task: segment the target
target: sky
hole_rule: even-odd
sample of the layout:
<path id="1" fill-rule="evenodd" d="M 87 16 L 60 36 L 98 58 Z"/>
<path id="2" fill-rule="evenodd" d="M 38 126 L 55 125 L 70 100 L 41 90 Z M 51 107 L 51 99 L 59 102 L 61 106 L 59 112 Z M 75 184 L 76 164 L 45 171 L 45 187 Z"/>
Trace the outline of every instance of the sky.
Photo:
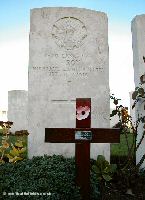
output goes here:
<path id="1" fill-rule="evenodd" d="M 29 52 L 29 40 L 30 18 L 30 9 L 36 8 L 47 7 L 76 7 L 85 8 L 105 12 L 108 17 L 108 31 L 109 53 L 109 75 L 110 93 L 114 93 L 116 97 L 122 99 L 121 103 L 125 106 L 129 106 L 129 92 L 134 90 L 134 82 L 133 59 L 132 46 L 131 23 L 132 20 L 136 15 L 145 14 L 145 0 L 72 0 L 5 0 L 0 0 L 0 110 L 5 110 L 8 106 L 8 90 L 28 90 L 28 74 Z"/>

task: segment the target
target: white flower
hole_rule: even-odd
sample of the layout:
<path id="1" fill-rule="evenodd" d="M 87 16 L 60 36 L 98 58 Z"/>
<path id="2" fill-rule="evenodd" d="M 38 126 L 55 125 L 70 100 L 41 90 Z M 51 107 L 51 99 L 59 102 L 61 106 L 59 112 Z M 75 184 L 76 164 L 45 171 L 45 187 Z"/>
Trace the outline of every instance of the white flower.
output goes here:
<path id="1" fill-rule="evenodd" d="M 77 108 L 77 113 L 76 117 L 78 120 L 82 120 L 87 118 L 88 117 L 90 112 L 90 108 L 87 106 L 83 106 L 85 107 L 81 106 Z"/>

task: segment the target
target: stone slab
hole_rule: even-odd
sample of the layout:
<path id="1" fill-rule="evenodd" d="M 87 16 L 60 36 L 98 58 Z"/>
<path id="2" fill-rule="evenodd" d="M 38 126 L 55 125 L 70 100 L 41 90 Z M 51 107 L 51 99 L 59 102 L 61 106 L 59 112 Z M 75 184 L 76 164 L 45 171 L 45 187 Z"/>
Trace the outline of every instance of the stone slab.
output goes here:
<path id="1" fill-rule="evenodd" d="M 137 88 L 141 82 L 140 77 L 144 76 L 145 74 L 145 62 L 143 58 L 145 55 L 145 14 L 143 15 L 139 15 L 135 17 L 132 21 L 132 37 L 133 55 L 134 73 L 134 79 L 135 85 Z M 138 119 L 138 114 L 140 118 L 141 117 L 145 116 L 145 103 L 143 99 L 140 99 L 136 107 L 136 119 Z M 138 163 L 145 152 L 145 139 L 144 139 L 137 152 L 136 157 L 136 162 Z M 144 131 L 143 124 L 144 126 L 144 123 L 140 123 L 138 129 L 137 145 L 140 140 Z M 142 86 L 144 89 L 145 91 L 145 85 L 143 82 Z M 145 167 L 145 160 L 144 162 L 141 167 Z"/>
<path id="2" fill-rule="evenodd" d="M 65 156 L 74 156 L 74 144 L 58 144 L 44 143 L 45 128 L 75 128 L 76 124 L 75 102 L 76 98 L 91 98 L 92 102 L 92 112 L 91 127 L 105 128 L 109 128 L 110 125 L 109 116 L 110 105 L 109 100 L 109 75 L 108 52 L 108 20 L 106 14 L 101 12 L 97 12 L 92 10 L 77 8 L 66 8 L 60 7 L 58 8 L 50 8 L 32 9 L 31 12 L 30 35 L 30 46 L 29 69 L 28 100 L 29 104 L 28 108 L 29 124 L 29 132 L 30 132 L 28 145 L 29 151 L 29 157 L 46 154 L 62 154 Z M 96 158 L 98 154 L 104 154 L 109 161 L 110 158 L 110 144 L 91 144 L 91 157 Z"/>
<path id="3" fill-rule="evenodd" d="M 8 91 L 8 120 L 13 122 L 13 126 L 11 128 L 11 132 L 13 132 L 21 130 L 28 130 L 28 120 L 27 116 L 28 96 L 28 91 L 22 90 L 11 90 L 13 91 Z"/>

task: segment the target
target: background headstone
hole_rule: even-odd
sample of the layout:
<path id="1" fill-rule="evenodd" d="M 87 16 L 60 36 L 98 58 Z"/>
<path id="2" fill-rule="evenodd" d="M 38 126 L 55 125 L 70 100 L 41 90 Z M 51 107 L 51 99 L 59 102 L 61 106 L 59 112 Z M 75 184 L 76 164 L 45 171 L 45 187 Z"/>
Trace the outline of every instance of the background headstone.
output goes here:
<path id="1" fill-rule="evenodd" d="M 139 15 L 134 18 L 132 22 L 132 36 L 133 50 L 133 54 L 134 72 L 134 76 L 135 86 L 137 87 L 141 81 L 140 80 L 141 77 L 145 78 L 145 63 L 143 58 L 145 55 L 145 15 Z M 136 119 L 138 118 L 138 114 L 140 118 L 141 117 L 145 116 L 145 101 L 142 99 L 140 99 L 137 105 L 136 110 Z M 137 152 L 136 157 L 136 162 L 138 163 L 143 155 L 145 154 L 145 137 Z M 139 127 L 138 128 L 138 132 L 137 143 L 139 142 L 142 135 L 145 130 L 143 127 L 144 123 L 140 123 Z M 145 83 L 143 83 L 142 87 L 143 87 L 145 91 Z M 145 160 L 142 166 L 143 167 L 145 167 Z"/>
<path id="2" fill-rule="evenodd" d="M 8 120 L 13 122 L 13 126 L 11 128 L 11 132 L 13 132 L 21 130 L 28 130 L 28 121 L 27 117 L 28 95 L 28 91 L 22 90 L 11 90 L 13 91 L 8 91 Z"/>
<path id="3" fill-rule="evenodd" d="M 92 112 L 91 127 L 106 128 L 110 128 L 109 111 L 110 113 L 109 90 L 109 75 L 108 52 L 108 22 L 106 14 L 90 10 L 77 8 L 64 8 L 49 8 L 35 9 L 31 10 L 30 37 L 29 77 L 28 92 L 28 114 L 29 118 L 28 123 L 30 133 L 28 146 L 29 150 L 29 157 L 46 154 L 62 154 L 65 156 L 74 156 L 74 144 L 60 144 L 44 143 L 45 128 L 75 128 L 76 118 L 75 114 L 76 98 L 91 98 L 92 104 Z M 91 157 L 96 159 L 97 155 L 100 154 L 105 155 L 108 160 L 110 159 L 110 144 L 91 144 Z"/>
<path id="4" fill-rule="evenodd" d="M 6 123 L 7 119 L 7 111 L 5 110 L 0 110 L 0 121 L 5 121 Z"/>

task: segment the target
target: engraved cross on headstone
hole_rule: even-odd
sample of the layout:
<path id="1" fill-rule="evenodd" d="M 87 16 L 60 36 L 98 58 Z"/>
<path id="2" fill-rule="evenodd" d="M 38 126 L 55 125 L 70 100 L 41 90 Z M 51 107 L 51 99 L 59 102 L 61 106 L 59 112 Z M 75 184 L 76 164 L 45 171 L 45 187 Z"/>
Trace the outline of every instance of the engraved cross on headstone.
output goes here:
<path id="1" fill-rule="evenodd" d="M 75 143 L 75 158 L 77 174 L 76 177 L 76 182 L 79 187 L 80 187 L 82 198 L 84 200 L 89 200 L 90 198 L 90 143 L 117 143 L 121 140 L 120 139 L 119 129 L 101 128 L 91 128 L 91 99 L 83 98 L 78 98 L 80 99 L 76 99 L 76 128 L 45 128 L 45 142 L 60 143 Z"/>

